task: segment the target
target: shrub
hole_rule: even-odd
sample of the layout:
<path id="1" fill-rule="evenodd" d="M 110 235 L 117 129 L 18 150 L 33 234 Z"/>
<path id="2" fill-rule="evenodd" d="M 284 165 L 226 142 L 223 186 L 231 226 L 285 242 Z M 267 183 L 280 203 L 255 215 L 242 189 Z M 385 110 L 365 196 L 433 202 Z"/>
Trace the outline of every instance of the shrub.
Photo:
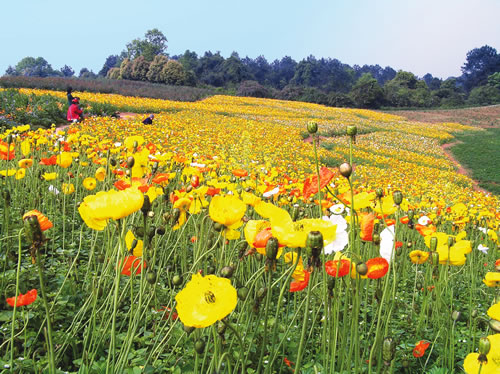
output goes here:
<path id="1" fill-rule="evenodd" d="M 249 81 L 243 81 L 239 86 L 237 93 L 238 96 L 244 96 L 251 97 L 264 98 L 269 97 L 269 93 L 267 89 L 263 86 L 257 82 L 255 81 L 247 80 Z"/>
<path id="2" fill-rule="evenodd" d="M 120 79 L 120 68 L 111 68 L 108 72 L 106 76 L 106 78 L 111 79 Z"/>

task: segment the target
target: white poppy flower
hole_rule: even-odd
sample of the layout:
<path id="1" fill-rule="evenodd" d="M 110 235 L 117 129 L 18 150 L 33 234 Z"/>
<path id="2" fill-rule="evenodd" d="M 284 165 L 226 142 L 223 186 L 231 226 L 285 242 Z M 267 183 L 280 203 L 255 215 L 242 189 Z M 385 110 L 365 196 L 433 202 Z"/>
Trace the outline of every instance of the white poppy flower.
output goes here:
<path id="1" fill-rule="evenodd" d="M 334 241 L 328 244 L 324 248 L 324 254 L 330 254 L 336 252 L 342 251 L 349 242 L 349 238 L 347 230 L 347 223 L 343 216 L 334 214 L 329 217 L 323 215 L 323 220 L 328 221 L 335 225 L 336 225 L 336 236 Z"/>
<path id="2" fill-rule="evenodd" d="M 418 224 L 425 226 L 426 226 L 432 222 L 432 220 L 428 217 L 424 215 L 425 216 L 420 217 L 418 220 Z"/>
<path id="3" fill-rule="evenodd" d="M 489 249 L 489 247 L 487 247 L 481 244 L 479 244 L 477 249 L 485 254 L 487 254 Z"/>
<path id="4" fill-rule="evenodd" d="M 278 186 L 273 189 L 269 191 L 263 193 L 263 197 L 267 198 L 272 196 L 278 193 L 279 193 L 280 187 Z"/>
<path id="5" fill-rule="evenodd" d="M 381 240 L 380 245 L 380 256 L 390 262 L 393 254 L 394 241 L 395 233 L 394 225 L 391 225 L 383 230 L 380 235 Z"/>

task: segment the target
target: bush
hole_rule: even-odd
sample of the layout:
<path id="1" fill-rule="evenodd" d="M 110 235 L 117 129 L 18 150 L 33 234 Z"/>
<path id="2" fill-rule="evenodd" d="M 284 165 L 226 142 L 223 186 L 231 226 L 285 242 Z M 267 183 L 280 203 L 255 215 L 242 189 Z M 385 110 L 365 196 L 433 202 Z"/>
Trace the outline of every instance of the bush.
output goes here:
<path id="1" fill-rule="evenodd" d="M 238 96 L 255 97 L 260 98 L 264 98 L 269 97 L 269 93 L 267 89 L 256 81 L 247 80 L 249 81 L 243 81 L 239 86 L 237 93 Z"/>
<path id="2" fill-rule="evenodd" d="M 486 85 L 484 86 L 475 87 L 470 93 L 467 102 L 471 105 L 489 105 L 493 104 L 500 103 L 500 90 L 495 87 Z"/>

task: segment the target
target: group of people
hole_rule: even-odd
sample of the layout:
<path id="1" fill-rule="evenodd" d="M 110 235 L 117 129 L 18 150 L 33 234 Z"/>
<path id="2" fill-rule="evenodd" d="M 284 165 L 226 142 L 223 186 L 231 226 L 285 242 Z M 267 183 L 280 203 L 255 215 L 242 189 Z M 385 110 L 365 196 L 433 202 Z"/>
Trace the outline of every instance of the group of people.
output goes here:
<path id="1" fill-rule="evenodd" d="M 68 106 L 67 119 L 68 121 L 73 123 L 82 121 L 84 119 L 83 112 L 79 105 L 80 100 L 79 97 L 74 97 L 72 94 L 72 87 L 67 87 L 67 96 L 69 107 Z M 150 125 L 153 123 L 154 115 L 152 114 L 145 118 L 142 122 L 143 124 Z"/>

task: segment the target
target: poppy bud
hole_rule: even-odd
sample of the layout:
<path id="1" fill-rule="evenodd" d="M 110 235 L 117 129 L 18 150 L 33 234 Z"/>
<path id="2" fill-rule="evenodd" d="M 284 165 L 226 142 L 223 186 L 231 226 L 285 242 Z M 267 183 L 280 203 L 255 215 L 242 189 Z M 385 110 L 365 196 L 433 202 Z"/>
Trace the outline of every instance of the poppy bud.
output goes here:
<path id="1" fill-rule="evenodd" d="M 175 207 L 172 211 L 171 217 L 171 221 L 172 223 L 176 223 L 178 220 L 180 216 L 180 209 L 176 208 Z"/>
<path id="2" fill-rule="evenodd" d="M 205 344 L 204 340 L 200 339 L 195 342 L 194 348 L 197 354 L 203 354 L 205 349 Z"/>
<path id="3" fill-rule="evenodd" d="M 259 299 L 263 299 L 267 293 L 267 288 L 265 287 L 261 287 L 257 292 L 257 298 Z"/>
<path id="4" fill-rule="evenodd" d="M 386 337 L 383 342 L 382 351 L 382 357 L 385 362 L 389 362 L 390 363 L 394 358 L 395 348 L 395 344 L 394 340 L 390 337 Z"/>
<path id="5" fill-rule="evenodd" d="M 299 213 L 299 205 L 297 204 L 296 203 L 293 207 L 292 211 L 292 215 L 291 216 L 293 221 L 296 221 L 298 219 Z"/>
<path id="6" fill-rule="evenodd" d="M 162 235 L 166 234 L 165 233 L 165 228 L 162 226 L 160 226 L 156 228 L 156 233 L 161 236 Z"/>
<path id="7" fill-rule="evenodd" d="M 309 253 L 310 252 L 316 250 L 320 251 L 323 247 L 323 236 L 321 232 L 319 231 L 311 231 L 310 233 L 309 231 L 306 241 L 306 247 Z"/>
<path id="8" fill-rule="evenodd" d="M 144 228 L 143 226 L 139 226 L 134 228 L 134 234 L 139 237 L 142 238 L 144 237 Z"/>
<path id="9" fill-rule="evenodd" d="M 207 274 L 215 274 L 216 269 L 215 268 L 215 267 L 210 265 L 210 266 L 207 267 Z"/>
<path id="10" fill-rule="evenodd" d="M 490 339 L 489 341 L 488 337 L 481 337 L 479 341 L 479 350 L 480 354 L 486 355 L 489 353 L 491 346 Z"/>
<path id="11" fill-rule="evenodd" d="M 6 139 L 8 144 L 10 145 L 12 142 L 13 138 L 11 134 L 9 134 Z"/>
<path id="12" fill-rule="evenodd" d="M 217 331 L 219 335 L 223 335 L 226 329 L 226 325 L 221 321 L 218 322 Z"/>
<path id="13" fill-rule="evenodd" d="M 414 212 L 411 208 L 409 211 L 408 209 L 408 213 L 407 216 L 408 214 L 408 219 L 411 220 L 414 218 Z"/>
<path id="14" fill-rule="evenodd" d="M 135 160 L 133 156 L 129 156 L 127 159 L 127 166 L 128 168 L 132 168 L 134 166 L 135 162 Z"/>
<path id="15" fill-rule="evenodd" d="M 133 148 L 134 154 L 137 150 L 138 146 L 138 142 L 136 141 L 134 141 L 133 144 Z"/>
<path id="16" fill-rule="evenodd" d="M 101 253 L 101 255 L 100 253 L 97 257 L 97 261 L 100 263 L 104 263 L 105 259 L 105 255 Z"/>
<path id="17" fill-rule="evenodd" d="M 195 327 L 194 327 L 183 325 L 183 329 L 188 335 L 192 333 L 195 329 Z"/>
<path id="18" fill-rule="evenodd" d="M 474 318 L 476 318 L 478 313 L 476 309 L 473 309 L 471 313 L 471 317 Z"/>
<path id="19" fill-rule="evenodd" d="M 110 161 L 110 165 L 113 166 L 113 167 L 117 165 L 117 162 L 115 158 L 111 158 Z"/>
<path id="20" fill-rule="evenodd" d="M 448 237 L 448 241 L 447 243 L 448 247 L 452 247 L 455 243 L 454 237 L 450 236 Z"/>
<path id="21" fill-rule="evenodd" d="M 500 321 L 498 321 L 493 319 L 489 321 L 489 327 L 494 331 L 497 333 L 500 333 Z"/>
<path id="22" fill-rule="evenodd" d="M 403 195 L 401 191 L 394 191 L 393 194 L 393 199 L 395 204 L 399 206 L 402 202 L 403 198 Z"/>
<path id="23" fill-rule="evenodd" d="M 270 237 L 267 241 L 265 249 L 266 251 L 266 257 L 270 260 L 275 260 L 277 255 L 279 246 L 278 239 L 274 237 Z"/>
<path id="24" fill-rule="evenodd" d="M 234 272 L 234 268 L 230 266 L 226 266 L 221 269 L 221 273 L 222 277 L 227 278 L 231 278 Z"/>
<path id="25" fill-rule="evenodd" d="M 357 127 L 352 125 L 351 126 L 347 126 L 347 135 L 351 136 L 352 137 L 356 135 L 357 133 Z"/>
<path id="26" fill-rule="evenodd" d="M 409 360 L 408 359 L 404 359 L 402 362 L 403 369 L 404 368 L 408 368 L 410 363 L 409 364 Z"/>
<path id="27" fill-rule="evenodd" d="M 318 125 L 317 122 L 311 121 L 307 124 L 307 130 L 310 134 L 314 134 L 317 133 L 318 129 Z"/>
<path id="28" fill-rule="evenodd" d="M 183 280 L 182 277 L 178 275 L 174 275 L 172 278 L 172 283 L 174 286 L 178 286 L 182 284 Z"/>
<path id="29" fill-rule="evenodd" d="M 437 237 L 431 237 L 430 240 L 430 250 L 431 252 L 435 252 L 437 247 L 438 241 Z"/>
<path id="30" fill-rule="evenodd" d="M 368 271 L 368 268 L 365 262 L 360 262 L 356 264 L 356 272 L 361 275 L 366 275 Z"/>
<path id="31" fill-rule="evenodd" d="M 237 290 L 237 294 L 238 298 L 242 301 L 245 301 L 247 297 L 249 292 L 248 288 L 244 287 L 242 287 Z"/>
<path id="32" fill-rule="evenodd" d="M 377 188 L 375 191 L 377 199 L 378 198 L 380 198 L 384 196 L 384 190 L 381 188 Z"/>
<path id="33" fill-rule="evenodd" d="M 413 245 L 411 241 L 410 241 L 408 242 L 407 243 L 407 248 L 410 248 L 408 249 L 412 248 L 412 244 Z"/>
<path id="34" fill-rule="evenodd" d="M 148 272 L 146 278 L 147 282 L 151 284 L 152 285 L 156 283 L 156 273 L 152 271 L 150 272 Z"/>
<path id="35" fill-rule="evenodd" d="M 159 165 L 159 163 L 158 162 L 154 162 L 151 170 L 153 175 L 154 174 L 157 172 Z"/>
<path id="36" fill-rule="evenodd" d="M 151 208 L 151 204 L 150 200 L 149 195 L 144 195 L 143 206 L 142 204 L 141 210 L 143 214 L 147 214 L 148 212 Z"/>
<path id="37" fill-rule="evenodd" d="M 451 316 L 453 321 L 458 321 L 460 319 L 461 315 L 461 313 L 460 312 L 455 310 L 456 311 L 453 311 Z"/>
<path id="38" fill-rule="evenodd" d="M 381 238 L 379 233 L 374 233 L 372 236 L 372 241 L 375 245 L 379 245 L 381 241 Z"/>
<path id="39" fill-rule="evenodd" d="M 134 239 L 131 244 L 130 252 L 132 253 L 133 251 L 136 247 L 138 243 L 138 240 L 136 239 Z"/>
<path id="40" fill-rule="evenodd" d="M 348 179 L 350 176 L 352 172 L 352 167 L 349 163 L 345 162 L 346 163 L 342 163 L 339 167 L 339 170 L 342 176 L 343 176 Z"/>

